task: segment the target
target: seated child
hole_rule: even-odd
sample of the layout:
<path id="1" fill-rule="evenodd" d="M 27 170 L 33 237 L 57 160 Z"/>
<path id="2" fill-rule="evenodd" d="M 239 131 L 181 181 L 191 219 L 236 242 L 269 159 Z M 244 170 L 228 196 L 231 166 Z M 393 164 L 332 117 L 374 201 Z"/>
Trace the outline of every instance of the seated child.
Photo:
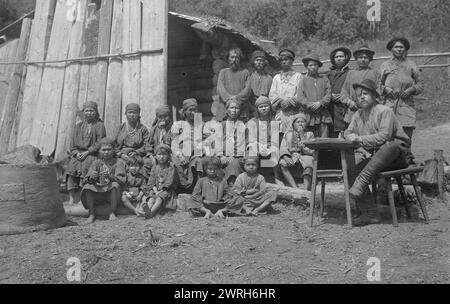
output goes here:
<path id="1" fill-rule="evenodd" d="M 276 201 L 276 191 L 268 191 L 264 176 L 258 173 L 259 161 L 259 157 L 245 157 L 244 168 L 245 172 L 239 175 L 236 180 L 234 186 L 234 191 L 238 193 L 244 200 L 244 207 L 247 214 L 256 216 L 265 211 Z"/>
<path id="2" fill-rule="evenodd" d="M 195 187 L 189 202 L 188 210 L 194 215 L 204 215 L 204 218 L 208 219 L 215 215 L 220 218 L 224 218 L 226 214 L 233 213 L 239 213 L 242 208 L 242 202 L 238 201 L 239 197 L 233 196 L 227 182 L 219 173 L 221 170 L 221 162 L 219 158 L 215 157 L 205 157 L 203 161 L 203 165 L 206 170 L 206 177 L 200 178 Z"/>
<path id="3" fill-rule="evenodd" d="M 152 167 L 147 184 L 143 189 L 144 195 L 142 202 L 142 207 L 145 213 L 146 218 L 152 218 L 160 211 L 162 207 L 166 209 L 175 210 L 177 209 L 177 204 L 175 199 L 176 195 L 175 190 L 178 184 L 178 176 L 176 168 L 171 162 L 171 148 L 164 144 L 160 144 L 155 150 L 155 157 L 156 165 Z"/>
<path id="4" fill-rule="evenodd" d="M 81 200 L 84 207 L 89 210 L 89 217 L 87 221 L 88 224 L 95 222 L 95 205 L 100 203 L 105 202 L 110 204 L 110 213 L 109 220 L 117 220 L 115 213 L 120 199 L 120 188 L 126 183 L 126 174 L 125 163 L 116 157 L 114 150 L 114 139 L 104 138 L 100 141 L 99 158 L 93 162 L 86 176 L 86 180 L 87 184 L 83 187 L 81 194 Z"/>
<path id="5" fill-rule="evenodd" d="M 143 216 L 144 214 L 142 210 L 140 210 L 139 206 L 144 194 L 141 188 L 146 184 L 146 179 L 142 172 L 143 168 L 143 161 L 139 158 L 133 156 L 128 158 L 127 165 L 127 178 L 125 188 L 122 194 L 122 202 L 126 208 L 130 210 L 138 216 Z"/>
<path id="6" fill-rule="evenodd" d="M 294 178 L 291 173 L 290 169 L 301 170 L 303 171 L 303 176 L 305 188 L 309 191 L 311 187 L 313 159 L 313 151 L 306 147 L 303 142 L 314 138 L 314 133 L 306 131 L 307 119 L 305 114 L 301 113 L 293 116 L 293 130 L 286 133 L 283 139 L 280 149 L 280 166 L 286 181 L 290 187 L 296 188 L 297 186 Z"/>

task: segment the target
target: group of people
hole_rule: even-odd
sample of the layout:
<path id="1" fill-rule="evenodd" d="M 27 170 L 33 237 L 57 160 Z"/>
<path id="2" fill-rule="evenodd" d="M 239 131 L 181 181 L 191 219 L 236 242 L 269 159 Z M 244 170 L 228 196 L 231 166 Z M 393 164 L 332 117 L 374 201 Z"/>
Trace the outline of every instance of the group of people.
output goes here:
<path id="1" fill-rule="evenodd" d="M 265 178 L 259 169 L 261 161 L 275 158 L 270 147 L 273 138 L 279 139 L 280 148 L 272 167 L 277 184 L 284 184 L 282 178 L 290 187 L 298 187 L 295 177 L 303 177 L 305 187 L 310 191 L 313 159 L 313 152 L 304 143 L 316 137 L 343 137 L 358 144 L 356 159 L 359 174 L 349 192 L 357 200 L 362 223 L 377 221 L 374 205 L 360 199 L 366 194 L 372 179 L 382 170 L 405 167 L 411 162 L 410 144 L 415 124 L 414 96 L 423 92 L 423 80 L 415 63 L 406 57 L 411 44 L 404 38 L 394 38 L 386 45 L 394 57 L 382 65 L 379 71 L 369 67 L 375 53 L 364 45 L 353 53 L 359 67 L 354 70 L 348 68 L 353 52 L 342 46 L 331 53 L 332 68 L 325 75 L 319 72 L 322 63 L 317 55 L 312 54 L 301 60 L 308 71 L 306 77 L 292 69 L 296 53 L 286 48 L 279 53 L 282 71 L 273 78 L 266 71 L 267 59 L 263 50 L 252 53 L 253 72 L 241 68 L 242 50 L 233 48 L 229 52 L 229 68 L 221 69 L 218 79 L 217 90 L 225 112 L 223 121 L 219 122 L 223 130 L 224 148 L 218 149 L 207 138 L 215 131 L 202 124 L 204 150 L 200 155 L 193 153 L 193 146 L 189 155 L 183 152 L 179 141 L 174 145 L 175 136 L 187 131 L 182 129 L 174 131 L 171 110 L 167 105 L 157 108 L 155 120 L 150 129 L 140 123 L 140 106 L 130 103 L 126 108 L 126 121 L 118 129 L 114 138 L 106 138 L 105 126 L 99 117 L 96 102 L 87 102 L 83 108 L 84 120 L 76 125 L 72 141 L 68 174 L 68 188 L 72 202 L 80 200 L 89 211 L 88 223 L 94 222 L 96 205 L 103 202 L 110 204 L 110 220 L 116 219 L 115 211 L 120 203 L 139 216 L 152 217 L 164 209 L 177 209 L 176 198 L 178 193 L 192 194 L 187 207 L 193 215 L 224 217 L 228 214 L 256 215 L 267 210 L 276 199 L 274 192 L 268 190 Z M 199 111 L 196 99 L 187 99 L 183 103 L 180 113 L 183 120 L 191 126 L 190 139 L 194 138 L 195 116 Z M 242 124 L 251 122 L 258 126 L 267 122 L 268 127 L 257 130 L 256 137 L 249 137 L 247 128 L 242 135 Z M 270 125 L 279 124 L 279 134 L 272 134 Z M 245 148 L 244 154 L 236 153 L 242 143 Z M 256 156 L 248 153 L 249 147 L 256 148 Z"/>

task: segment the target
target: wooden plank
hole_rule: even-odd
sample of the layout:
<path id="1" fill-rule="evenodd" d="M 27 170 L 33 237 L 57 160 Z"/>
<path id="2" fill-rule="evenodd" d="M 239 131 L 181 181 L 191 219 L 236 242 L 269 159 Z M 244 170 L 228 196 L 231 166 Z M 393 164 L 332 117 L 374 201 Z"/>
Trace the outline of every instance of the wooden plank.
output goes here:
<path id="1" fill-rule="evenodd" d="M 30 144 L 40 149 L 43 155 L 52 155 L 55 149 L 57 133 L 61 104 L 61 98 L 63 89 L 65 69 L 66 63 L 58 63 L 56 64 L 47 64 L 44 69 L 42 80 L 35 113 L 36 113 L 31 132 L 30 140 Z M 47 55 L 47 60 L 56 60 L 67 59 L 71 34 L 72 25 L 76 16 L 78 2 L 74 2 L 67 0 L 57 2 L 50 40 Z"/>
<path id="2" fill-rule="evenodd" d="M 122 61 L 118 58 L 112 58 L 109 63 L 107 85 L 106 93 L 105 114 L 104 122 L 107 131 L 107 135 L 111 137 L 114 133 L 121 121 L 122 111 L 121 112 L 122 94 L 122 79 L 123 75 L 122 70 Z M 116 54 L 121 53 L 123 50 L 122 38 L 123 34 L 123 0 L 114 0 L 113 13 L 113 18 L 111 34 L 110 54 Z"/>
<path id="3" fill-rule="evenodd" d="M 98 104 L 100 116 L 103 118 L 104 114 L 106 91 L 106 85 L 108 73 L 108 60 L 99 60 L 92 70 L 89 93 L 88 98 L 97 102 Z M 98 44 L 97 53 L 101 55 L 108 54 L 110 49 L 113 8 L 113 1 L 107 0 L 103 0 L 100 12 L 100 16 L 98 34 Z"/>
<path id="4" fill-rule="evenodd" d="M 133 52 L 141 49 L 141 0 L 123 0 L 124 5 L 123 42 L 124 42 L 123 49 L 124 52 Z M 123 86 L 122 111 L 125 112 L 125 108 L 128 103 L 135 103 L 140 104 L 140 83 L 141 79 L 140 64 L 141 61 L 139 56 L 125 57 L 123 63 Z"/>
<path id="5" fill-rule="evenodd" d="M 168 54 L 167 50 L 168 46 L 168 0 L 143 0 L 142 41 L 142 49 L 163 49 L 163 54 L 142 55 L 141 60 L 141 105 L 143 114 L 142 121 L 144 125 L 150 126 L 156 114 L 155 111 L 157 107 L 167 103 L 167 72 Z"/>
<path id="6" fill-rule="evenodd" d="M 61 109 L 59 118 L 55 156 L 55 161 L 59 162 L 65 159 L 70 148 L 70 143 L 75 123 L 76 116 L 78 108 L 77 99 L 78 95 L 80 75 L 80 70 L 81 66 L 79 62 L 72 62 L 66 66 L 61 104 Z M 77 17 L 72 27 L 70 41 L 70 45 L 68 55 L 69 58 L 74 58 L 79 57 L 82 51 L 82 44 L 84 32 L 84 28 L 87 16 L 87 10 L 88 0 L 79 0 L 78 5 Z"/>
<path id="7" fill-rule="evenodd" d="M 14 123 L 15 113 L 19 97 L 20 87 L 24 70 L 24 65 L 14 65 L 13 75 L 9 84 L 0 126 L 0 154 L 4 154 L 8 151 L 10 138 Z M 22 27 L 16 56 L 13 60 L 17 61 L 24 61 L 26 57 L 31 29 L 32 22 L 28 17 L 22 20 Z"/>
<path id="8" fill-rule="evenodd" d="M 97 47 L 98 25 L 98 21 L 96 11 L 96 3 L 92 3 L 88 5 L 87 14 L 87 20 L 85 26 L 85 34 L 83 35 L 82 48 L 81 56 L 92 56 L 97 54 Z M 93 73 L 96 62 L 94 61 L 86 61 L 81 63 L 80 80 L 79 87 L 78 100 L 77 105 L 78 113 L 81 114 L 81 110 L 84 103 L 88 100 L 89 91 L 91 84 L 91 76 Z M 80 114 L 77 119 L 82 119 Z"/>
<path id="9" fill-rule="evenodd" d="M 17 145 L 21 146 L 29 143 L 37 102 L 36 96 L 38 96 L 42 78 L 42 74 L 44 69 L 44 65 L 30 65 L 27 69 L 27 74 L 24 87 L 22 107 L 20 118 L 17 142 Z M 53 17 L 56 6 L 56 0 L 37 0 L 36 5 L 36 9 L 31 32 L 29 45 L 28 60 L 33 61 L 41 61 L 45 59 L 46 50 L 48 46 L 48 41 L 47 37 L 51 31 L 51 26 L 53 21 Z"/>
<path id="10" fill-rule="evenodd" d="M 8 91 L 8 89 L 14 68 L 14 65 L 4 65 L 3 75 L 0 75 L 0 118 L 1 118 L 5 104 L 6 100 L 6 96 Z M 4 55 L 5 56 L 3 61 L 8 62 L 13 62 L 15 58 L 17 52 L 17 48 L 19 44 L 19 38 L 7 44 Z"/>
<path id="11" fill-rule="evenodd" d="M 23 107 L 23 96 L 28 67 L 24 65 L 19 92 L 19 94 L 17 104 L 15 111 L 13 126 L 10 137 L 9 141 L 9 145 L 8 152 L 12 152 L 13 151 L 18 147 L 17 144 L 20 120 Z M 28 54 L 29 48 L 29 43 L 27 52 Z"/>

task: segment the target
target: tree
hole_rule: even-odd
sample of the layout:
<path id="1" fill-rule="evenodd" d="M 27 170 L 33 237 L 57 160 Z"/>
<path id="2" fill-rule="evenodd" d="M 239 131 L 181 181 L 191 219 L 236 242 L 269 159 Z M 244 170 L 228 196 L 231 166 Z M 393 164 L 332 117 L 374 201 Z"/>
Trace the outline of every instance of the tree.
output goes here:
<path id="1" fill-rule="evenodd" d="M 17 19 L 17 14 L 15 10 L 13 9 L 9 3 L 3 0 L 0 0 L 0 29 L 4 28 L 6 26 L 12 22 Z"/>

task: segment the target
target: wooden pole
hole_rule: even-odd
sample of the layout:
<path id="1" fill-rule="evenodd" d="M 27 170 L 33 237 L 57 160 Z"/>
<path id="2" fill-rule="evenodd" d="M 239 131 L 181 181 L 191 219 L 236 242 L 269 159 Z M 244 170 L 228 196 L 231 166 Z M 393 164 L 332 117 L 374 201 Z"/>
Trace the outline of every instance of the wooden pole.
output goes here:
<path id="1" fill-rule="evenodd" d="M 0 155 L 8 152 L 10 138 L 16 116 L 15 114 L 19 97 L 21 83 L 24 76 L 24 65 L 16 65 L 13 70 L 13 74 L 6 97 L 5 105 L 1 121 L 0 132 Z M 27 52 L 31 28 L 32 22 L 30 18 L 25 18 L 22 24 L 22 28 L 19 42 L 16 55 L 15 60 L 24 60 Z"/>
<path id="2" fill-rule="evenodd" d="M 444 181 L 444 167 L 443 150 L 435 150 L 434 153 L 434 157 L 436 161 L 437 159 L 438 164 L 437 171 L 438 177 L 437 175 L 438 181 L 439 197 L 442 202 L 445 202 L 445 195 L 446 187 Z"/>

